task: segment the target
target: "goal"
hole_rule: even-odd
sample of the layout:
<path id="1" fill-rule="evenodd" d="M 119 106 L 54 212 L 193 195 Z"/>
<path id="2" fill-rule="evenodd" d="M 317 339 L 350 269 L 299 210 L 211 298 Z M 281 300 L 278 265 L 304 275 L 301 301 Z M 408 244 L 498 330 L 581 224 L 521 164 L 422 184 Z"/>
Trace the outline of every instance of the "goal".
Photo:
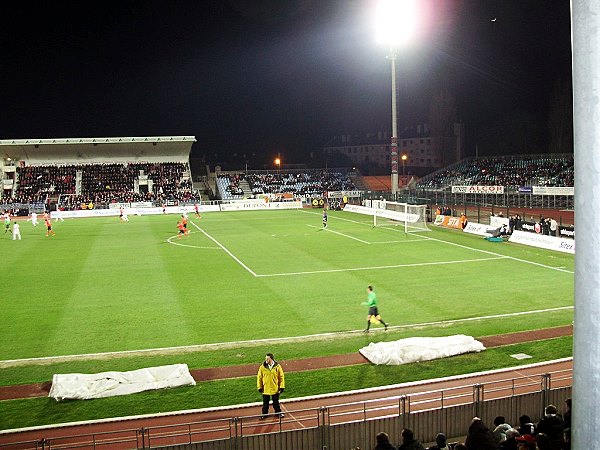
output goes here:
<path id="1" fill-rule="evenodd" d="M 426 219 L 426 205 L 414 205 L 405 203 L 401 203 L 389 201 L 377 201 L 372 203 L 373 213 L 373 226 L 381 227 L 382 226 L 403 226 L 406 233 L 416 232 L 429 231 Z"/>

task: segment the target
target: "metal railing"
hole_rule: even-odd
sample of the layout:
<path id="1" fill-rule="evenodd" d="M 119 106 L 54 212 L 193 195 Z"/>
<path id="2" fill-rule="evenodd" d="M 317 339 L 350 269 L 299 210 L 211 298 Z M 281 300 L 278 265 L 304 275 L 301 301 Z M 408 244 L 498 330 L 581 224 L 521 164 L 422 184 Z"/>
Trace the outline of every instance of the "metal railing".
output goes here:
<path id="1" fill-rule="evenodd" d="M 402 429 L 408 427 L 414 430 L 422 442 L 432 442 L 439 431 L 449 436 L 464 436 L 472 418 L 476 416 L 491 424 L 495 416 L 504 415 L 510 423 L 517 423 L 520 415 L 527 414 L 533 417 L 541 417 L 545 406 L 550 403 L 559 404 L 570 396 L 572 381 L 572 368 L 541 375 L 502 379 L 479 384 L 466 384 L 448 388 L 360 401 L 286 411 L 285 416 L 272 415 L 264 421 L 254 415 L 173 424 L 70 435 L 62 428 L 63 437 L 47 437 L 33 441 L 7 441 L 6 436 L 0 436 L 0 449 L 39 449 L 43 450 L 100 449 L 200 448 L 204 450 L 262 450 L 272 448 L 311 450 L 318 448 L 330 450 L 346 450 L 357 445 L 366 448 L 372 447 L 375 434 L 380 431 L 399 437 Z"/>

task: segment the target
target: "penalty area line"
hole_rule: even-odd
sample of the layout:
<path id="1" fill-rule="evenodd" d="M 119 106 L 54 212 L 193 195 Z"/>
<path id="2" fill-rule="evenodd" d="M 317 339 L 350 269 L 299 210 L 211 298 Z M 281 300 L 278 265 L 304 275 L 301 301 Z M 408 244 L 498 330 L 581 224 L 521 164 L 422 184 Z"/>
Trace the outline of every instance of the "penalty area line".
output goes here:
<path id="1" fill-rule="evenodd" d="M 351 239 L 358 241 L 365 244 L 370 244 L 370 242 L 359 239 L 346 234 L 325 228 L 319 227 L 312 225 L 308 224 L 306 225 L 312 228 L 316 228 L 345 237 Z"/>
<path id="2" fill-rule="evenodd" d="M 304 275 L 327 273 L 332 273 L 347 272 L 371 270 L 391 269 L 407 267 L 431 266 L 438 265 L 454 264 L 476 262 L 483 262 L 493 260 L 505 259 L 508 257 L 501 256 L 493 257 L 472 259 L 462 260 L 446 261 L 428 262 L 424 263 L 404 264 L 381 266 L 362 267 L 339 269 L 328 269 L 312 271 L 290 272 L 284 273 L 262 274 L 256 277 L 276 277 L 281 276 Z"/>
<path id="3" fill-rule="evenodd" d="M 193 222 L 190 223 L 195 227 L 208 238 L 211 240 L 230 256 L 233 259 L 247 271 L 255 277 L 259 276 L 253 271 L 223 245 L 218 241 L 207 233 L 203 229 Z"/>
<path id="4" fill-rule="evenodd" d="M 498 256 L 502 256 L 507 259 L 548 269 L 561 272 L 570 274 L 574 274 L 574 271 L 567 270 L 561 267 L 557 267 L 551 266 L 533 261 L 523 259 L 506 255 L 502 255 L 499 253 L 494 252 L 476 248 L 461 244 L 451 242 L 441 239 L 434 238 L 427 236 L 425 239 L 450 245 L 459 247 L 486 254 Z"/>

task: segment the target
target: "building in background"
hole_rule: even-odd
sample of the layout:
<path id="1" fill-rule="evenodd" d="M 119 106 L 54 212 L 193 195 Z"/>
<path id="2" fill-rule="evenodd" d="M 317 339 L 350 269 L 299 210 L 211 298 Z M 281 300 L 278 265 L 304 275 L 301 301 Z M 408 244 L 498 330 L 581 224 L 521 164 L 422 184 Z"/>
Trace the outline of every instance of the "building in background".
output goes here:
<path id="1" fill-rule="evenodd" d="M 442 136 L 433 136 L 427 124 L 408 127 L 400 132 L 398 138 L 398 146 L 399 174 L 421 176 L 463 159 L 465 150 L 464 125 L 460 123 L 453 123 L 452 132 Z M 379 131 L 363 134 L 345 134 L 336 136 L 324 146 L 323 153 L 329 167 L 341 167 L 350 166 L 357 167 L 364 175 L 383 175 L 391 172 L 391 160 L 390 137 L 388 132 Z"/>

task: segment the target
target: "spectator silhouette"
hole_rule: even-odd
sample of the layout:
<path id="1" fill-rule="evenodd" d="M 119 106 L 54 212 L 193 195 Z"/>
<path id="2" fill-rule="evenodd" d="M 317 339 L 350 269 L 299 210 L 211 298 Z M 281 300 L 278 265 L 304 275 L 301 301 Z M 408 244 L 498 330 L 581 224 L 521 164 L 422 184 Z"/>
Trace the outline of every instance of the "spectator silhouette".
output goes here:
<path id="1" fill-rule="evenodd" d="M 469 427 L 467 437 L 465 441 L 465 444 L 468 450 L 496 450 L 496 446 L 493 434 L 480 418 L 475 417 Z"/>
<path id="2" fill-rule="evenodd" d="M 517 443 L 516 438 L 520 437 L 518 430 L 514 428 L 512 428 L 506 431 L 506 439 L 498 446 L 499 450 L 517 450 Z"/>
<path id="3" fill-rule="evenodd" d="M 428 447 L 428 449 L 426 450 L 449 450 L 449 448 L 447 444 L 447 439 L 444 433 L 438 433 L 436 437 L 436 444 L 432 446 Z"/>
<path id="4" fill-rule="evenodd" d="M 558 413 L 557 407 L 551 404 L 547 406 L 546 405 L 544 417 L 541 418 L 537 426 L 536 432 L 539 434 L 542 433 L 548 436 L 552 444 L 551 448 L 554 450 L 560 450 L 563 439 L 563 432 L 565 428 L 564 422 L 562 418 Z"/>
<path id="5" fill-rule="evenodd" d="M 536 441 L 538 450 L 551 450 L 553 449 L 552 442 L 548 436 L 544 433 L 539 433 L 536 438 Z M 559 447 L 560 448 L 563 446 Z"/>
<path id="6" fill-rule="evenodd" d="M 425 450 L 423 445 L 420 442 L 420 441 L 414 438 L 414 432 L 410 429 L 406 428 L 403 429 L 401 434 L 402 438 L 402 444 L 398 446 L 398 450 Z"/>
<path id="7" fill-rule="evenodd" d="M 517 442 L 517 449 L 520 450 L 537 450 L 536 439 L 533 435 L 528 434 L 520 437 L 516 438 Z"/>
<path id="8" fill-rule="evenodd" d="M 535 435 L 536 433 L 535 426 L 532 422 L 530 417 L 527 415 L 523 415 L 519 417 L 519 427 L 516 429 L 518 430 L 520 435 L 522 436 L 529 435 Z"/>
<path id="9" fill-rule="evenodd" d="M 494 420 L 494 425 L 495 427 L 493 431 L 494 438 L 497 445 L 506 440 L 506 432 L 513 427 L 511 425 L 507 424 L 504 416 L 497 416 Z"/>
<path id="10" fill-rule="evenodd" d="M 384 432 L 381 432 L 376 435 L 376 445 L 373 450 L 396 450 L 396 448 L 390 443 L 388 434 Z"/>
<path id="11" fill-rule="evenodd" d="M 572 399 L 568 397 L 565 401 L 566 409 L 563 415 L 563 419 L 565 428 L 571 428 L 571 409 Z"/>

